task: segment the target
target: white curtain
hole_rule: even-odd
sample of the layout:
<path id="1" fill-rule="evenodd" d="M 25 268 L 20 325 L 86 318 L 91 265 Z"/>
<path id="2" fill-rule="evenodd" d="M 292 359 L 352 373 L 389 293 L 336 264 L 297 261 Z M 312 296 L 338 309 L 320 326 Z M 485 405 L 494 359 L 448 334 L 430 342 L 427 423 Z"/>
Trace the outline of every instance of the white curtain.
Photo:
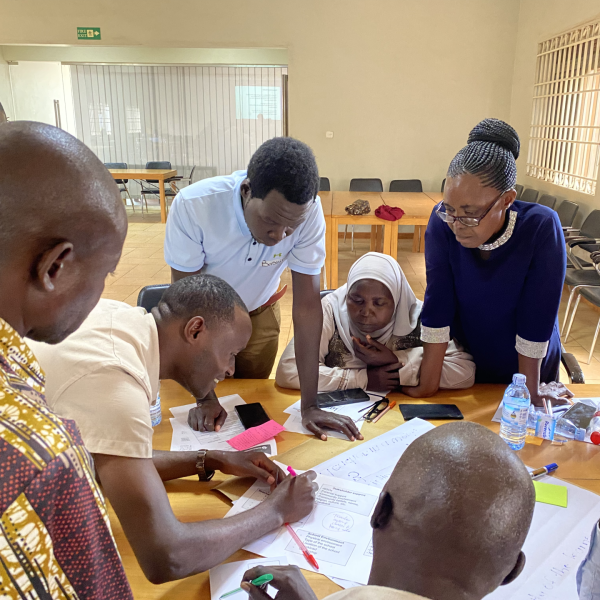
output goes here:
<path id="1" fill-rule="evenodd" d="M 195 178 L 226 174 L 246 167 L 250 158 L 259 145 L 268 139 L 282 135 L 282 80 L 288 69 L 279 67 L 148 66 L 70 65 L 77 136 L 95 152 L 103 162 L 126 162 L 130 168 L 141 168 L 149 161 L 169 161 L 180 175 L 188 176 L 192 167 L 196 166 Z"/>

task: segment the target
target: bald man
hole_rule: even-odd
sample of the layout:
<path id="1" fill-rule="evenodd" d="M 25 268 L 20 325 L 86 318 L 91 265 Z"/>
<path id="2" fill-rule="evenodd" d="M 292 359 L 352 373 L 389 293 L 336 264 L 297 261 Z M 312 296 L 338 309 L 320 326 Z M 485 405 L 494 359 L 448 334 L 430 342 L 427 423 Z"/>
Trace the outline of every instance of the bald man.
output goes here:
<path id="1" fill-rule="evenodd" d="M 372 517 L 374 558 L 368 586 L 348 589 L 329 596 L 327 600 L 480 600 L 500 586 L 512 582 L 524 568 L 525 556 L 521 550 L 531 523 L 535 500 L 534 488 L 527 470 L 519 458 L 496 434 L 477 424 L 464 422 L 443 425 L 423 435 L 410 445 L 401 458 L 382 492 Z M 297 567 L 258 567 L 245 573 L 242 585 L 252 600 L 267 600 L 267 593 L 247 582 L 264 573 L 272 573 L 275 577 L 271 585 L 278 589 L 276 600 L 316 600 L 316 597 Z"/>
<path id="2" fill-rule="evenodd" d="M 114 271 L 119 260 L 127 228 L 126 215 L 117 186 L 98 158 L 81 142 L 59 129 L 43 124 L 20 121 L 0 126 L 0 511 L 0 573 L 2 598 L 117 600 L 133 598 L 111 532 L 102 495 L 95 481 L 93 466 L 74 421 L 58 417 L 45 403 L 44 376 L 24 337 L 56 344 L 76 330 L 99 300 L 107 274 Z"/>

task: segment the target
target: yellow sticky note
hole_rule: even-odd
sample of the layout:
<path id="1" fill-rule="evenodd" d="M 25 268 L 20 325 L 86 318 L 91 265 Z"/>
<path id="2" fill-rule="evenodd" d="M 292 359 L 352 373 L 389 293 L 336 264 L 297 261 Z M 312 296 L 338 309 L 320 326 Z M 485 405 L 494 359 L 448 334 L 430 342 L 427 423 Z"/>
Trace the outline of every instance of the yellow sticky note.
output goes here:
<path id="1" fill-rule="evenodd" d="M 567 506 L 567 488 L 564 486 L 545 483 L 538 481 L 533 481 L 536 494 L 536 501 L 539 502 L 566 508 Z"/>

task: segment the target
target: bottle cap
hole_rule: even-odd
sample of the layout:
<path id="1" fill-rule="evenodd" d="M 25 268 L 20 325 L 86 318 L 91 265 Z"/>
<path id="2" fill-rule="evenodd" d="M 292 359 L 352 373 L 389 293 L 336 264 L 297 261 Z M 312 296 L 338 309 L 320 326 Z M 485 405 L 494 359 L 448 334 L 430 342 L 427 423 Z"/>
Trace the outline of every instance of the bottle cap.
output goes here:
<path id="1" fill-rule="evenodd" d="M 513 377 L 513 384 L 518 385 L 524 386 L 526 383 L 526 376 L 522 374 L 514 374 Z"/>
<path id="2" fill-rule="evenodd" d="M 596 431 L 595 431 L 591 434 L 590 439 L 590 440 L 593 444 L 597 445 L 600 445 L 600 432 Z"/>

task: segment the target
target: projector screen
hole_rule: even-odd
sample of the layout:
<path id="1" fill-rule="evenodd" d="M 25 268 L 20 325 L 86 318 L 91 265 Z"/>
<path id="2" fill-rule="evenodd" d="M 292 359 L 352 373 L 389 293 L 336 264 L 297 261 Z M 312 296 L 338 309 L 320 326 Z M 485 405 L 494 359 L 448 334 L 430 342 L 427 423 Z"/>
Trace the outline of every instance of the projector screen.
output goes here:
<path id="1" fill-rule="evenodd" d="M 260 116 L 264 119 L 281 120 L 281 87 L 272 86 L 235 86 L 236 110 L 236 118 L 255 120 Z"/>

